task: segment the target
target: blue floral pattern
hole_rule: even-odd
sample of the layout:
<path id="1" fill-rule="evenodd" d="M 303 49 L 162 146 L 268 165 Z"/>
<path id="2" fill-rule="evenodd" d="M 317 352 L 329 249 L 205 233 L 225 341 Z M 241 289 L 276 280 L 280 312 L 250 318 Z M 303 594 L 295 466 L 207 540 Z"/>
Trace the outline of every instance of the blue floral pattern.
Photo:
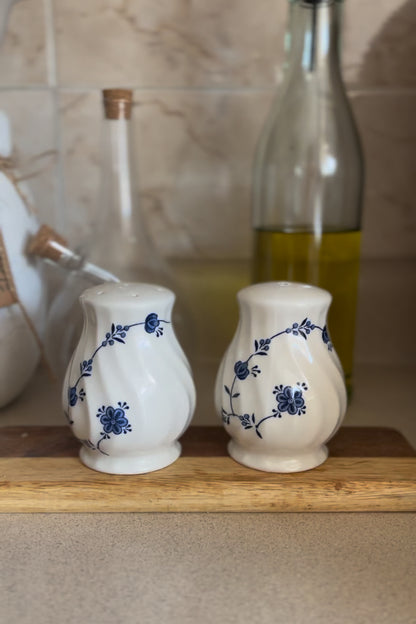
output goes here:
<path id="1" fill-rule="evenodd" d="M 81 362 L 79 366 L 79 375 L 74 384 L 68 387 L 67 392 L 68 408 L 64 413 L 71 427 L 75 422 L 72 418 L 73 410 L 79 401 L 83 401 L 86 395 L 85 389 L 80 386 L 81 380 L 85 380 L 93 375 L 94 361 L 101 349 L 113 346 L 117 343 L 124 344 L 128 333 L 134 327 L 142 326 L 147 333 L 159 337 L 163 335 L 163 329 L 162 324 L 167 324 L 171 322 L 160 318 L 153 312 L 148 314 L 144 321 L 128 325 L 124 325 L 112 323 L 110 330 L 106 332 L 105 337 L 89 358 Z M 95 444 L 89 440 L 80 440 L 87 448 L 100 451 L 105 454 L 100 448 L 101 442 L 113 435 L 126 434 L 132 430 L 125 413 L 129 408 L 126 402 L 119 402 L 116 407 L 110 406 L 103 406 L 99 409 L 97 414 L 103 427 L 100 440 Z"/>
<path id="2" fill-rule="evenodd" d="M 126 433 L 130 426 L 125 414 L 125 409 L 128 409 L 127 404 L 118 402 L 119 407 L 115 408 L 111 406 L 106 407 L 102 406 L 97 415 L 100 419 L 101 424 L 103 425 L 103 429 L 106 434 L 114 433 L 115 435 L 119 435 L 122 433 Z"/>
<path id="3" fill-rule="evenodd" d="M 307 390 L 306 384 L 302 383 L 303 384 L 298 383 L 297 387 L 285 386 L 282 385 L 276 386 L 272 393 L 276 395 L 276 400 L 278 405 L 277 409 L 280 415 L 285 412 L 287 412 L 292 415 L 300 415 L 306 413 L 305 399 L 304 399 L 302 389 Z"/>
<path id="4" fill-rule="evenodd" d="M 236 384 L 244 381 L 250 376 L 255 378 L 262 372 L 257 364 L 251 365 L 252 359 L 258 356 L 267 356 L 274 340 L 280 336 L 288 334 L 307 340 L 311 333 L 315 331 L 320 331 L 324 343 L 330 352 L 334 349 L 326 326 L 322 327 L 313 323 L 310 319 L 306 318 L 300 323 L 294 322 L 291 326 L 269 337 L 254 341 L 254 351 L 244 360 L 238 360 L 234 366 L 234 378 L 230 386 L 224 385 L 225 392 L 228 397 L 229 408 L 222 407 L 222 419 L 225 425 L 230 425 L 233 419 L 237 419 L 245 430 L 253 429 L 259 438 L 263 438 L 260 428 L 265 421 L 272 418 L 282 418 L 283 414 L 291 416 L 300 416 L 306 414 L 307 408 L 304 393 L 309 389 L 304 382 L 298 382 L 294 385 L 275 385 L 273 392 L 277 404 L 268 415 L 258 419 L 255 414 L 238 414 L 234 408 L 234 399 L 240 396 L 240 392 L 236 388 Z"/>
<path id="5" fill-rule="evenodd" d="M 93 363 L 95 358 L 100 350 L 108 346 L 112 346 L 116 343 L 125 344 L 125 339 L 129 330 L 134 327 L 140 326 L 144 326 L 146 333 L 155 333 L 157 337 L 161 336 L 163 333 L 162 323 L 169 324 L 170 322 L 159 318 L 156 313 L 150 313 L 143 322 L 135 323 L 128 325 L 117 324 L 112 323 L 110 330 L 105 334 L 105 338 L 95 350 L 89 359 L 80 363 L 80 374 L 74 385 L 68 388 L 68 402 L 70 407 L 75 407 L 79 399 L 82 401 L 85 396 L 85 389 L 78 390 L 78 386 L 81 380 L 91 376 L 93 371 Z"/>
<path id="6" fill-rule="evenodd" d="M 326 325 L 325 325 L 322 331 L 322 339 L 323 341 L 327 346 L 330 351 L 334 350 L 333 349 L 333 345 L 331 341 L 329 333 Z"/>
<path id="7" fill-rule="evenodd" d="M 103 426 L 103 429 L 100 434 L 100 438 L 95 445 L 91 440 L 82 440 L 83 445 L 90 450 L 96 450 L 106 455 L 109 455 L 99 447 L 104 440 L 110 439 L 111 434 L 118 435 L 123 433 L 126 434 L 132 431 L 132 428 L 125 414 L 129 407 L 126 402 L 118 402 L 118 407 L 114 408 L 113 406 L 101 406 L 98 410 L 97 416 Z"/>
<path id="8" fill-rule="evenodd" d="M 251 415 L 247 414 L 242 415 L 244 416 L 240 416 L 240 422 L 244 429 L 250 429 L 252 428 L 254 423 L 255 423 L 255 418 L 254 414 Z"/>
<path id="9" fill-rule="evenodd" d="M 75 406 L 78 400 L 77 390 L 75 386 L 68 388 L 68 400 L 69 404 L 71 407 Z"/>
<path id="10" fill-rule="evenodd" d="M 108 345 L 112 346 L 116 342 L 120 343 L 125 344 L 124 338 L 125 338 L 127 333 L 132 325 L 128 326 L 116 325 L 113 323 L 111 326 L 111 331 L 106 333 L 105 338 L 101 343 L 101 347 L 105 347 Z M 92 360 L 88 361 L 92 364 Z"/>
<path id="11" fill-rule="evenodd" d="M 237 361 L 234 367 L 235 376 L 236 375 L 238 379 L 243 380 L 247 378 L 250 373 L 250 370 L 249 370 L 247 361 L 243 362 L 241 361 Z"/>
<path id="12" fill-rule="evenodd" d="M 157 337 L 161 336 L 163 333 L 163 327 L 160 326 L 160 321 L 156 313 L 151 313 L 146 317 L 145 322 L 145 331 L 148 333 L 155 333 Z"/>

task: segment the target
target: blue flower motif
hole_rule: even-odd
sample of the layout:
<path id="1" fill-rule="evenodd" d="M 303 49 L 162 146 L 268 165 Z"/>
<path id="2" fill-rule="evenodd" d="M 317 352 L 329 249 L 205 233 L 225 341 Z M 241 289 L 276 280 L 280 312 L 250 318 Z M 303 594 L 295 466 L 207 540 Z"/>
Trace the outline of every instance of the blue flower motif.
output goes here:
<path id="1" fill-rule="evenodd" d="M 152 313 L 148 314 L 145 320 L 145 331 L 148 333 L 153 333 L 156 331 L 160 324 L 160 322 L 156 313 Z"/>
<path id="2" fill-rule="evenodd" d="M 271 341 L 270 337 L 266 339 L 254 340 L 255 354 L 258 355 L 267 355 L 267 351 L 269 351 Z"/>
<path id="3" fill-rule="evenodd" d="M 68 401 L 70 406 L 73 407 L 75 406 L 78 400 L 77 390 L 75 386 L 68 388 Z"/>
<path id="4" fill-rule="evenodd" d="M 276 400 L 278 404 L 278 410 L 280 413 L 287 412 L 292 415 L 296 414 L 300 415 L 306 413 L 305 401 L 303 397 L 301 386 L 297 387 L 285 386 L 280 385 L 280 386 L 275 387 L 274 393 L 276 396 Z"/>
<path id="5" fill-rule="evenodd" d="M 125 344 L 124 338 L 126 337 L 126 332 L 130 330 L 130 326 L 115 325 L 113 322 L 111 326 L 111 331 L 105 334 L 105 340 L 102 341 L 100 347 L 105 347 L 108 345 L 113 346 L 115 343 L 115 341 L 120 343 Z M 92 364 L 92 359 L 86 363 L 88 364 Z"/>
<path id="6" fill-rule="evenodd" d="M 306 340 L 308 336 L 316 327 L 310 320 L 306 317 L 300 324 L 296 322 L 291 325 L 293 326 L 288 328 L 284 331 L 287 333 L 291 333 L 295 336 L 301 336 Z"/>
<path id="7" fill-rule="evenodd" d="M 327 326 L 325 325 L 322 331 L 322 338 L 323 342 L 327 345 L 328 349 L 328 350 L 332 351 L 333 347 L 333 345 L 331 341 Z"/>
<path id="8" fill-rule="evenodd" d="M 105 410 L 105 411 L 100 417 L 100 421 L 103 426 L 104 433 L 108 434 L 113 433 L 116 435 L 119 435 L 124 432 L 129 425 L 128 419 L 125 416 L 125 411 L 121 407 L 115 408 L 109 405 Z"/>
<path id="9" fill-rule="evenodd" d="M 247 378 L 250 373 L 250 371 L 248 367 L 248 363 L 247 361 L 241 362 L 243 361 L 237 361 L 235 364 L 234 368 L 234 372 L 237 377 L 241 380 L 243 380 Z"/>
<path id="10" fill-rule="evenodd" d="M 253 424 L 255 423 L 255 417 L 253 413 L 250 417 L 250 415 L 246 413 L 246 414 L 243 415 L 239 417 L 241 424 L 244 428 L 245 429 L 249 429 L 253 428 Z"/>
<path id="11" fill-rule="evenodd" d="M 90 360 L 84 360 L 80 365 L 80 371 L 83 377 L 84 376 L 89 376 L 91 375 L 87 374 L 92 372 L 92 359 L 88 359 Z"/>
<path id="12" fill-rule="evenodd" d="M 254 365 L 251 369 L 251 371 L 250 371 L 253 376 L 253 377 L 257 377 L 261 372 L 260 367 L 259 369 L 258 365 Z"/>

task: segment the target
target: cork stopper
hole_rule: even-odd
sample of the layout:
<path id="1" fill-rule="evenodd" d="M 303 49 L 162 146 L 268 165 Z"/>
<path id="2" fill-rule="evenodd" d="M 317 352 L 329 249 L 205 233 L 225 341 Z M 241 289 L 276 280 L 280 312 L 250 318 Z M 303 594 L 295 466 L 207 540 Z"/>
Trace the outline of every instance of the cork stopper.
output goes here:
<path id="1" fill-rule="evenodd" d="M 30 241 L 27 250 L 29 254 L 49 259 L 58 263 L 62 256 L 67 250 L 67 241 L 50 227 L 46 225 L 42 225 L 38 231 Z"/>
<path id="2" fill-rule="evenodd" d="M 106 119 L 131 119 L 131 114 L 133 98 L 133 94 L 132 90 L 126 89 L 106 89 L 102 90 L 104 110 Z"/>

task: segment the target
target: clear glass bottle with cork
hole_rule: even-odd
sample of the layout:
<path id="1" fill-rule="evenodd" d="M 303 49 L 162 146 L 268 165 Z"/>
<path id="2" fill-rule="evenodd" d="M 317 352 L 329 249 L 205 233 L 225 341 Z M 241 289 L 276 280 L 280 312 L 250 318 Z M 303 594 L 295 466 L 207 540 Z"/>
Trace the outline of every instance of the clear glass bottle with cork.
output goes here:
<path id="1" fill-rule="evenodd" d="M 151 240 L 140 204 L 138 180 L 132 131 L 132 118 L 133 92 L 128 89 L 106 89 L 102 91 L 104 114 L 101 153 L 101 175 L 99 197 L 94 228 L 94 236 L 91 245 L 89 257 L 94 263 L 116 275 L 121 280 L 127 282 L 143 282 L 161 284 L 170 287 L 173 280 L 166 265 Z"/>

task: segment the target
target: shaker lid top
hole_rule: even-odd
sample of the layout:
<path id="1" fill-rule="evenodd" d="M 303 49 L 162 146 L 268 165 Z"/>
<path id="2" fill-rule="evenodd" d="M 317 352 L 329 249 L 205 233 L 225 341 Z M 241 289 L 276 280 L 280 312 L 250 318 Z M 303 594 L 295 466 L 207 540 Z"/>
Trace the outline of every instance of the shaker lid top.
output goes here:
<path id="1" fill-rule="evenodd" d="M 104 307 L 111 307 L 112 305 L 135 306 L 142 304 L 167 302 L 174 299 L 175 295 L 172 291 L 164 287 L 155 284 L 139 283 L 113 282 L 108 282 L 87 289 L 80 295 L 80 301 L 90 303 Z"/>
<path id="2" fill-rule="evenodd" d="M 321 288 L 308 284 L 284 281 L 274 281 L 254 284 L 240 290 L 238 294 L 238 299 L 242 302 L 255 303 L 260 305 L 265 304 L 281 304 L 291 306 L 314 305 L 330 305 L 332 297 L 329 292 Z"/>

